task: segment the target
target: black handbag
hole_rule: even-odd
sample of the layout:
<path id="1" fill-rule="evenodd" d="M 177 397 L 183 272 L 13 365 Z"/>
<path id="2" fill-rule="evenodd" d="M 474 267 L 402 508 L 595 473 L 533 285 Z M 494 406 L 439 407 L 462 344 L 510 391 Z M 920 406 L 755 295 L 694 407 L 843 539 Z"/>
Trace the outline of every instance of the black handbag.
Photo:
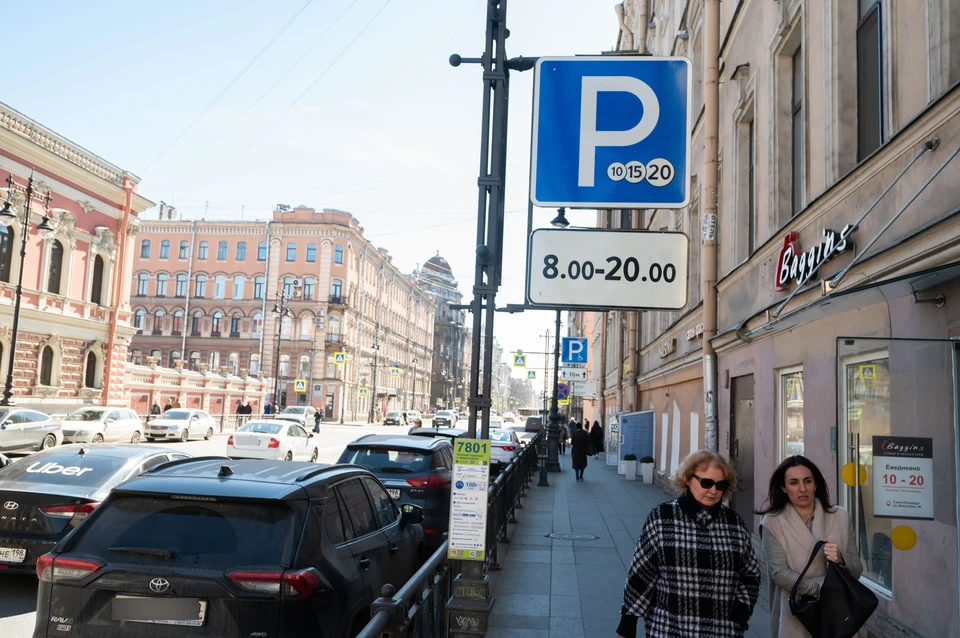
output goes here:
<path id="1" fill-rule="evenodd" d="M 806 566 L 791 591 L 789 603 L 792 612 L 814 638 L 851 638 L 866 622 L 878 605 L 878 600 L 872 591 L 853 577 L 844 569 L 828 560 L 826 575 L 817 598 L 798 598 L 797 591 L 801 581 L 826 542 L 818 540 Z"/>

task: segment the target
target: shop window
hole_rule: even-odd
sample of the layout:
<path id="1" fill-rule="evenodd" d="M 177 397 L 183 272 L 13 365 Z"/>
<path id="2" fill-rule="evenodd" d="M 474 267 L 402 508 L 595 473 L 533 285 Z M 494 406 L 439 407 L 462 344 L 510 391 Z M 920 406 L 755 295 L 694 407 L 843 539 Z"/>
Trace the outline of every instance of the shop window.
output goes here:
<path id="1" fill-rule="evenodd" d="M 795 455 L 804 455 L 804 449 L 803 372 L 802 368 L 783 369 L 779 374 L 779 403 L 778 407 L 780 424 L 779 432 L 780 450 L 780 459 Z"/>

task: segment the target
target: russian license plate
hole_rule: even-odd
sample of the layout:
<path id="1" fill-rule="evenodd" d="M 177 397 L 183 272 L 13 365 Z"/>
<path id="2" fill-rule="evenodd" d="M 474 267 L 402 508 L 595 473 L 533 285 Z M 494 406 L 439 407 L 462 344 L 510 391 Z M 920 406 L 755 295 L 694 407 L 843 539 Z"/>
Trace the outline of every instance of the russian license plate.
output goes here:
<path id="1" fill-rule="evenodd" d="M 391 498 L 395 500 L 399 500 L 400 499 L 401 493 L 399 489 L 387 489 L 387 491 Z"/>
<path id="2" fill-rule="evenodd" d="M 204 624 L 206 612 L 207 602 L 196 598 L 175 598 L 130 596 L 117 594 L 113 602 L 112 609 L 112 619 L 117 621 L 138 622 L 143 623 L 198 627 Z"/>
<path id="3" fill-rule="evenodd" d="M 0 547 L 0 562 L 13 563 L 23 563 L 26 557 L 27 550 L 22 548 L 16 548 Z"/>

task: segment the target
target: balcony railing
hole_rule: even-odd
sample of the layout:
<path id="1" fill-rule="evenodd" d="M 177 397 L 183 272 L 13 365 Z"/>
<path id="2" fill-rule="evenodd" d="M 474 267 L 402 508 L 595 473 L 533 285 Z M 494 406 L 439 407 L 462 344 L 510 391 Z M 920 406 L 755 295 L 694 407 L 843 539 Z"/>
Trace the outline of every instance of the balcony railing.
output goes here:
<path id="1" fill-rule="evenodd" d="M 346 295 L 331 295 L 329 298 L 329 303 L 339 305 L 348 305 L 348 299 Z"/>
<path id="2" fill-rule="evenodd" d="M 328 333 L 326 336 L 326 341 L 329 343 L 344 343 L 343 334 L 332 334 Z"/>

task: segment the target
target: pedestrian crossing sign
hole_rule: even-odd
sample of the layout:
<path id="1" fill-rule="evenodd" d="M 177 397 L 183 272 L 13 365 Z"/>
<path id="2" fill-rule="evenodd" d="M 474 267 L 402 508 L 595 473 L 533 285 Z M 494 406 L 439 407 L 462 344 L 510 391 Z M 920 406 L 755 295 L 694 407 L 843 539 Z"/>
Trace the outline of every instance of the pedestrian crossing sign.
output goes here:
<path id="1" fill-rule="evenodd" d="M 526 354 L 514 354 L 514 367 L 525 368 L 526 364 Z"/>
<path id="2" fill-rule="evenodd" d="M 362 398 L 364 398 L 368 396 L 368 389 L 366 388 L 359 388 L 358 392 L 358 396 Z"/>
<path id="3" fill-rule="evenodd" d="M 345 352 L 335 352 L 334 354 L 335 360 L 335 364 L 340 365 L 345 365 Z"/>
<path id="4" fill-rule="evenodd" d="M 527 373 L 527 379 L 534 380 L 536 379 L 536 371 L 534 370 L 529 370 Z"/>
<path id="5" fill-rule="evenodd" d="M 306 379 L 294 379 L 294 391 L 300 393 L 306 392 Z"/>
<path id="6" fill-rule="evenodd" d="M 390 374 L 392 378 L 396 378 L 400 377 L 400 369 L 393 366 L 390 370 Z"/>

